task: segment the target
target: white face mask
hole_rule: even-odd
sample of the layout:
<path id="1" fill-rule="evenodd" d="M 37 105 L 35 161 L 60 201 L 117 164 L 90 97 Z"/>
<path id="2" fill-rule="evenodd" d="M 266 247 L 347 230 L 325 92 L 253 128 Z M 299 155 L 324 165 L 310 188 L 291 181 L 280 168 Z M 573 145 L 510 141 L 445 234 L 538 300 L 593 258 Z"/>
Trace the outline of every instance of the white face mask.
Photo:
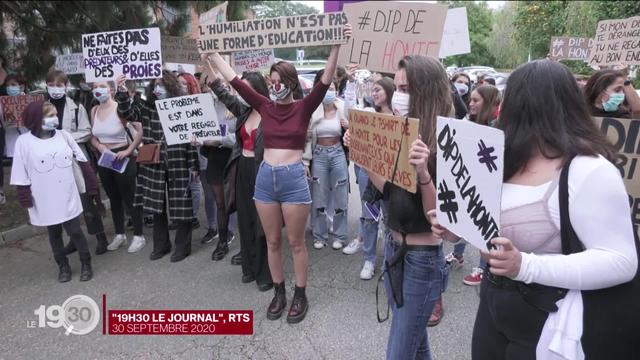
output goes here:
<path id="1" fill-rule="evenodd" d="M 155 87 L 153 93 L 156 97 L 157 99 L 161 100 L 166 98 L 167 94 L 166 88 L 164 86 L 160 85 L 155 85 Z"/>
<path id="2" fill-rule="evenodd" d="M 397 91 L 394 91 L 392 99 L 392 107 L 393 111 L 399 115 L 404 116 L 408 115 L 409 109 L 409 105 L 410 95 L 406 93 L 402 93 Z"/>
<path id="3" fill-rule="evenodd" d="M 467 85 L 462 83 L 454 83 L 454 85 L 456 88 L 460 96 L 463 96 L 467 94 L 469 89 Z"/>
<path id="4" fill-rule="evenodd" d="M 42 129 L 46 131 L 49 131 L 54 130 L 58 127 L 59 121 L 58 123 L 58 118 L 59 117 L 56 116 L 52 117 L 45 117 L 43 120 L 42 125 Z"/>
<path id="5" fill-rule="evenodd" d="M 56 100 L 60 99 L 65 96 L 66 92 L 66 88 L 64 87 L 47 86 L 47 90 L 49 95 L 51 98 Z"/>

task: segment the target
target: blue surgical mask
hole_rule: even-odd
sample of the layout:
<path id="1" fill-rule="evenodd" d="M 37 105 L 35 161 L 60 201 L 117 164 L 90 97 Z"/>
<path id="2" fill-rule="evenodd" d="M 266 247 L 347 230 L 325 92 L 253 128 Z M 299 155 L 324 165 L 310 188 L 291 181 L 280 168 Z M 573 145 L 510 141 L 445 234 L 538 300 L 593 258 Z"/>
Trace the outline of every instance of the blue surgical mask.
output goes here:
<path id="1" fill-rule="evenodd" d="M 7 86 L 6 91 L 8 96 L 16 96 L 20 95 L 22 91 L 21 90 L 20 86 Z"/>
<path id="2" fill-rule="evenodd" d="M 49 95 L 51 98 L 56 100 L 60 99 L 65 96 L 66 92 L 66 88 L 65 87 L 47 86 L 47 90 Z"/>
<path id="3" fill-rule="evenodd" d="M 335 102 L 336 98 L 336 94 L 335 90 L 328 90 L 325 95 L 323 100 L 323 104 L 327 105 L 332 103 Z"/>
<path id="4" fill-rule="evenodd" d="M 58 127 L 59 123 L 57 115 L 52 117 L 45 117 L 43 120 L 42 125 L 42 129 L 46 131 L 49 131 L 54 130 Z"/>
<path id="5" fill-rule="evenodd" d="M 156 98 L 161 100 L 166 98 L 167 94 L 166 88 L 164 86 L 160 85 L 156 85 L 154 89 L 153 93 L 156 97 Z"/>
<path id="6" fill-rule="evenodd" d="M 107 88 L 97 88 L 92 90 L 93 95 L 96 100 L 101 103 L 105 102 L 109 99 L 110 95 L 110 90 Z"/>
<path id="7" fill-rule="evenodd" d="M 618 110 L 620 105 L 624 102 L 625 98 L 625 97 L 624 93 L 620 92 L 618 93 L 611 93 L 608 100 L 602 103 L 602 104 L 604 111 L 609 112 L 614 112 Z"/>

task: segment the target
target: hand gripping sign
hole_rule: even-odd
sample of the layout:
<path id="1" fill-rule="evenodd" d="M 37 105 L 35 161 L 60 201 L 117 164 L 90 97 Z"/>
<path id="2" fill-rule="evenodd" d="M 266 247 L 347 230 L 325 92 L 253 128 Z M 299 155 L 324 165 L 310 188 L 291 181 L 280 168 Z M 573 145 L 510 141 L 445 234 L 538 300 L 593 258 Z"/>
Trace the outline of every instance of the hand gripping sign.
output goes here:
<path id="1" fill-rule="evenodd" d="M 504 135 L 502 131 L 468 121 L 438 117 L 437 122 L 437 158 L 436 209 L 439 223 L 453 233 L 464 238 L 469 243 L 481 250 L 486 250 L 488 241 L 498 236 L 501 211 L 501 193 L 503 181 Z"/>

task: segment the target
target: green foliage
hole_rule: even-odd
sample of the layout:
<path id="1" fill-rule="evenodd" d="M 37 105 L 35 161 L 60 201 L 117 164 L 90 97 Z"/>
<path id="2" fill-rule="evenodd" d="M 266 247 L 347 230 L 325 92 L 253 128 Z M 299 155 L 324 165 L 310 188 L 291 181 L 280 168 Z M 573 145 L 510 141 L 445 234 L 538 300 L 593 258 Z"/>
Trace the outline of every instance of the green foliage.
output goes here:
<path id="1" fill-rule="evenodd" d="M 557 36 L 565 33 L 567 1 L 523 1 L 517 3 L 515 17 L 516 39 L 521 43 L 526 45 L 530 52 L 532 59 L 545 57 L 549 50 L 549 41 L 552 36 Z"/>
<path id="2" fill-rule="evenodd" d="M 489 51 L 494 58 L 494 68 L 513 69 L 527 60 L 527 48 L 517 40 L 514 35 L 515 31 L 515 20 L 516 4 L 512 2 L 508 2 L 503 8 L 494 13 L 494 21 L 491 33 L 488 40 L 488 45 Z"/>

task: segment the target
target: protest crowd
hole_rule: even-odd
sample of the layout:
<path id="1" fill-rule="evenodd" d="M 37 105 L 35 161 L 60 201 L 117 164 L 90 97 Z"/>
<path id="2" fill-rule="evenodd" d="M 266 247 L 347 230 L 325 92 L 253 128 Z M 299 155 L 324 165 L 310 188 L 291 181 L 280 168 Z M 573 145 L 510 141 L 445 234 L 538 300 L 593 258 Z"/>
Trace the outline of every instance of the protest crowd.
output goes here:
<path id="1" fill-rule="evenodd" d="M 640 119 L 640 98 L 629 78 L 629 66 L 601 66 L 581 84 L 563 63 L 550 58 L 526 62 L 511 72 L 504 89 L 499 89 L 490 72 L 474 79 L 462 70 L 448 73 L 436 55 L 414 54 L 393 58 L 393 64 L 367 67 L 362 61 L 353 61 L 351 42 L 357 35 L 354 18 L 338 17 L 332 25 L 340 28 L 340 39 L 333 39 L 325 66 L 306 87 L 293 61 L 275 61 L 255 71 L 236 72 L 223 45 L 209 38 L 194 73 L 164 69 L 154 78 L 154 68 L 86 77 L 72 93 L 68 74 L 54 67 L 45 75 L 46 93 L 28 96 L 31 82 L 0 55 L 0 97 L 30 97 L 18 119 L 2 121 L 0 145 L 12 162 L 9 180 L 0 173 L 0 203 L 6 202 L 2 187 L 15 186 L 20 205 L 28 211 L 31 225 L 46 227 L 60 282 L 73 280 L 69 260 L 77 252 L 81 265 L 80 282 L 100 276 L 100 267 L 92 267 L 92 257 L 112 251 L 135 253 L 151 245 L 151 262 L 169 256 L 171 262 L 189 261 L 192 241 L 211 245 L 211 261 L 229 261 L 241 268 L 241 283 L 255 283 L 259 292 L 274 291 L 273 300 L 256 314 L 299 324 L 314 307 L 306 293 L 309 252 L 331 250 L 356 258 L 353 276 L 379 283 L 380 303 L 387 301 L 392 312 L 386 359 L 431 359 L 427 327 L 437 326 L 445 315 L 444 294 L 450 272 L 461 268 L 470 245 L 483 244 L 480 263 L 464 278 L 464 285 L 481 287 L 472 343 L 472 359 L 626 359 L 638 349 L 640 289 L 637 274 L 637 228 L 632 219 L 632 201 L 617 154 L 623 142 L 614 145 L 600 129 L 602 123 L 625 131 L 620 119 Z M 496 184 L 501 191 L 488 194 L 470 158 L 480 156 L 489 137 L 474 139 L 472 151 L 463 144 L 465 133 L 502 135 L 499 171 L 493 172 L 487 159 L 479 166 L 501 176 Z M 455 232 L 464 216 L 474 221 L 480 212 L 479 197 L 498 222 L 486 241 Z M 282 252 L 287 244 L 293 258 L 293 284 L 286 283 Z M 243 32 L 240 26 L 211 27 L 211 36 L 225 38 L 227 32 Z M 348 213 L 361 214 L 357 233 L 348 233 Z M 447 185 L 459 193 L 455 210 L 448 210 Z M 374 141 L 376 131 L 386 131 L 385 144 Z M 389 158 L 389 167 L 380 171 L 375 162 Z M 241 251 L 230 255 L 230 244 L 237 239 Z M 360 198 L 358 208 L 349 208 L 349 196 Z M 104 217 L 113 223 L 114 233 L 105 232 Z M 309 42 L 323 41 L 324 33 L 307 37 Z M 443 242 L 454 243 L 453 252 L 445 254 Z M 469 173 L 460 171 L 464 154 Z M 105 215 L 104 198 L 109 200 L 110 214 Z M 205 227 L 202 237 L 193 236 L 199 227 Z M 197 218 L 202 203 L 206 220 Z"/>

